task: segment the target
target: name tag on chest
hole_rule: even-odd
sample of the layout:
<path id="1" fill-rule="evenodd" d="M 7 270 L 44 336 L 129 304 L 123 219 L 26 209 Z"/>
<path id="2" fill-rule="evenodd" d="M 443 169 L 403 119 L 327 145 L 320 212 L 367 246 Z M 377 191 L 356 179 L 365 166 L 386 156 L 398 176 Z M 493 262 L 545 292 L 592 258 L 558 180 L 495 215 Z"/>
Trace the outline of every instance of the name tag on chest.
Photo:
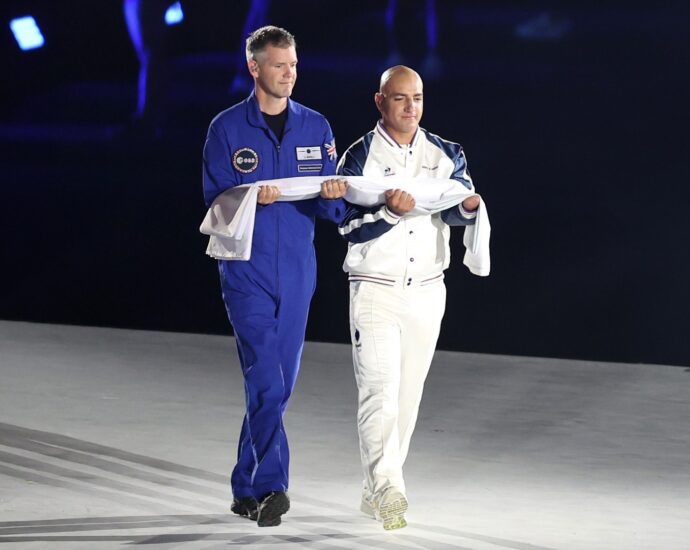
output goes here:
<path id="1" fill-rule="evenodd" d="M 321 150 L 320 146 L 312 146 L 310 147 L 296 147 L 296 155 L 298 161 L 305 160 L 321 160 L 322 158 Z"/>

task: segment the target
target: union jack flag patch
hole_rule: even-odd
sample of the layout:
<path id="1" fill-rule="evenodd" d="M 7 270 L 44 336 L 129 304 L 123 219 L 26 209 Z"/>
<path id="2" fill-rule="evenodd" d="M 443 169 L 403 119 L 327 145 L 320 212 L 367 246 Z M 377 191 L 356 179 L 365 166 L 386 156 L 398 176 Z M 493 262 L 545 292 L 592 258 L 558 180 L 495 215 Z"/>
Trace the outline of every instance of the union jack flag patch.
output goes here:
<path id="1" fill-rule="evenodd" d="M 330 160 L 335 161 L 337 157 L 336 147 L 335 143 L 335 139 L 333 139 L 330 143 L 326 143 L 324 144 L 324 148 L 325 148 Z"/>

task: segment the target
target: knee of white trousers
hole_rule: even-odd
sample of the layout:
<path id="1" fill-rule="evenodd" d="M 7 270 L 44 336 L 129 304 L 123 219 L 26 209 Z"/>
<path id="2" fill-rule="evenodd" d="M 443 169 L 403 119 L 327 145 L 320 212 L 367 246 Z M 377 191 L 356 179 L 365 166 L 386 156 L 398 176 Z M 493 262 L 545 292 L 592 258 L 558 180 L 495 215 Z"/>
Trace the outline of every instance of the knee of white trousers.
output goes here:
<path id="1" fill-rule="evenodd" d="M 374 390 L 368 394 L 360 389 L 360 397 L 357 415 L 357 426 L 363 456 L 367 455 L 369 461 L 374 461 L 384 454 L 399 449 L 398 405 L 397 396 Z"/>

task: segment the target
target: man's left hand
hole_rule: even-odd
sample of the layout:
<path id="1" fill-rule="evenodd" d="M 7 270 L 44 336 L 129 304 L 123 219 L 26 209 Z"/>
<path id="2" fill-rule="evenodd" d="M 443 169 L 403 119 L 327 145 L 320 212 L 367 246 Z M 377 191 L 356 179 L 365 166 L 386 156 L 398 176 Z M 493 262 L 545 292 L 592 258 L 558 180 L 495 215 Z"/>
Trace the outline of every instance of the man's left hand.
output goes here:
<path id="1" fill-rule="evenodd" d="M 347 191 L 348 185 L 347 180 L 338 178 L 339 179 L 331 179 L 324 181 L 321 185 L 320 197 L 327 199 L 337 199 L 343 197 Z"/>
<path id="2" fill-rule="evenodd" d="M 479 195 L 474 195 L 469 197 L 462 202 L 462 206 L 464 210 L 469 212 L 473 211 L 477 209 L 480 203 L 480 199 Z"/>

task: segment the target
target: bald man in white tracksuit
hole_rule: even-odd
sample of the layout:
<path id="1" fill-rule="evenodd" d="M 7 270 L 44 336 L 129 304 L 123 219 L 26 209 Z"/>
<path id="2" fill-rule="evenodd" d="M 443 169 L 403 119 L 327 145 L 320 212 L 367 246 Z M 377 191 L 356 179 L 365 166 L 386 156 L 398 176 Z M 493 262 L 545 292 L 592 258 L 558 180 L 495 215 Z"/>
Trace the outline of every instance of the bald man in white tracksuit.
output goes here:
<path id="1" fill-rule="evenodd" d="M 408 215 L 414 206 L 414 197 L 400 190 L 392 189 L 386 193 L 386 204 L 370 208 L 350 204 L 339 231 L 349 244 L 344 266 L 350 281 L 350 322 L 355 375 L 358 388 L 358 428 L 364 479 L 362 511 L 382 521 L 385 529 L 397 529 L 406 526 L 405 513 L 408 507 L 402 470 L 416 421 L 424 384 L 434 352 L 445 307 L 446 292 L 443 273 L 450 261 L 449 239 L 450 225 L 473 224 L 480 197 L 472 196 L 459 205 L 433 215 Z M 450 178 L 459 181 L 469 189 L 473 189 L 462 146 L 442 139 L 419 127 L 423 106 L 422 83 L 418 73 L 399 65 L 384 72 L 375 100 L 382 117 L 374 129 L 352 145 L 338 164 L 337 173 L 346 176 Z"/>

